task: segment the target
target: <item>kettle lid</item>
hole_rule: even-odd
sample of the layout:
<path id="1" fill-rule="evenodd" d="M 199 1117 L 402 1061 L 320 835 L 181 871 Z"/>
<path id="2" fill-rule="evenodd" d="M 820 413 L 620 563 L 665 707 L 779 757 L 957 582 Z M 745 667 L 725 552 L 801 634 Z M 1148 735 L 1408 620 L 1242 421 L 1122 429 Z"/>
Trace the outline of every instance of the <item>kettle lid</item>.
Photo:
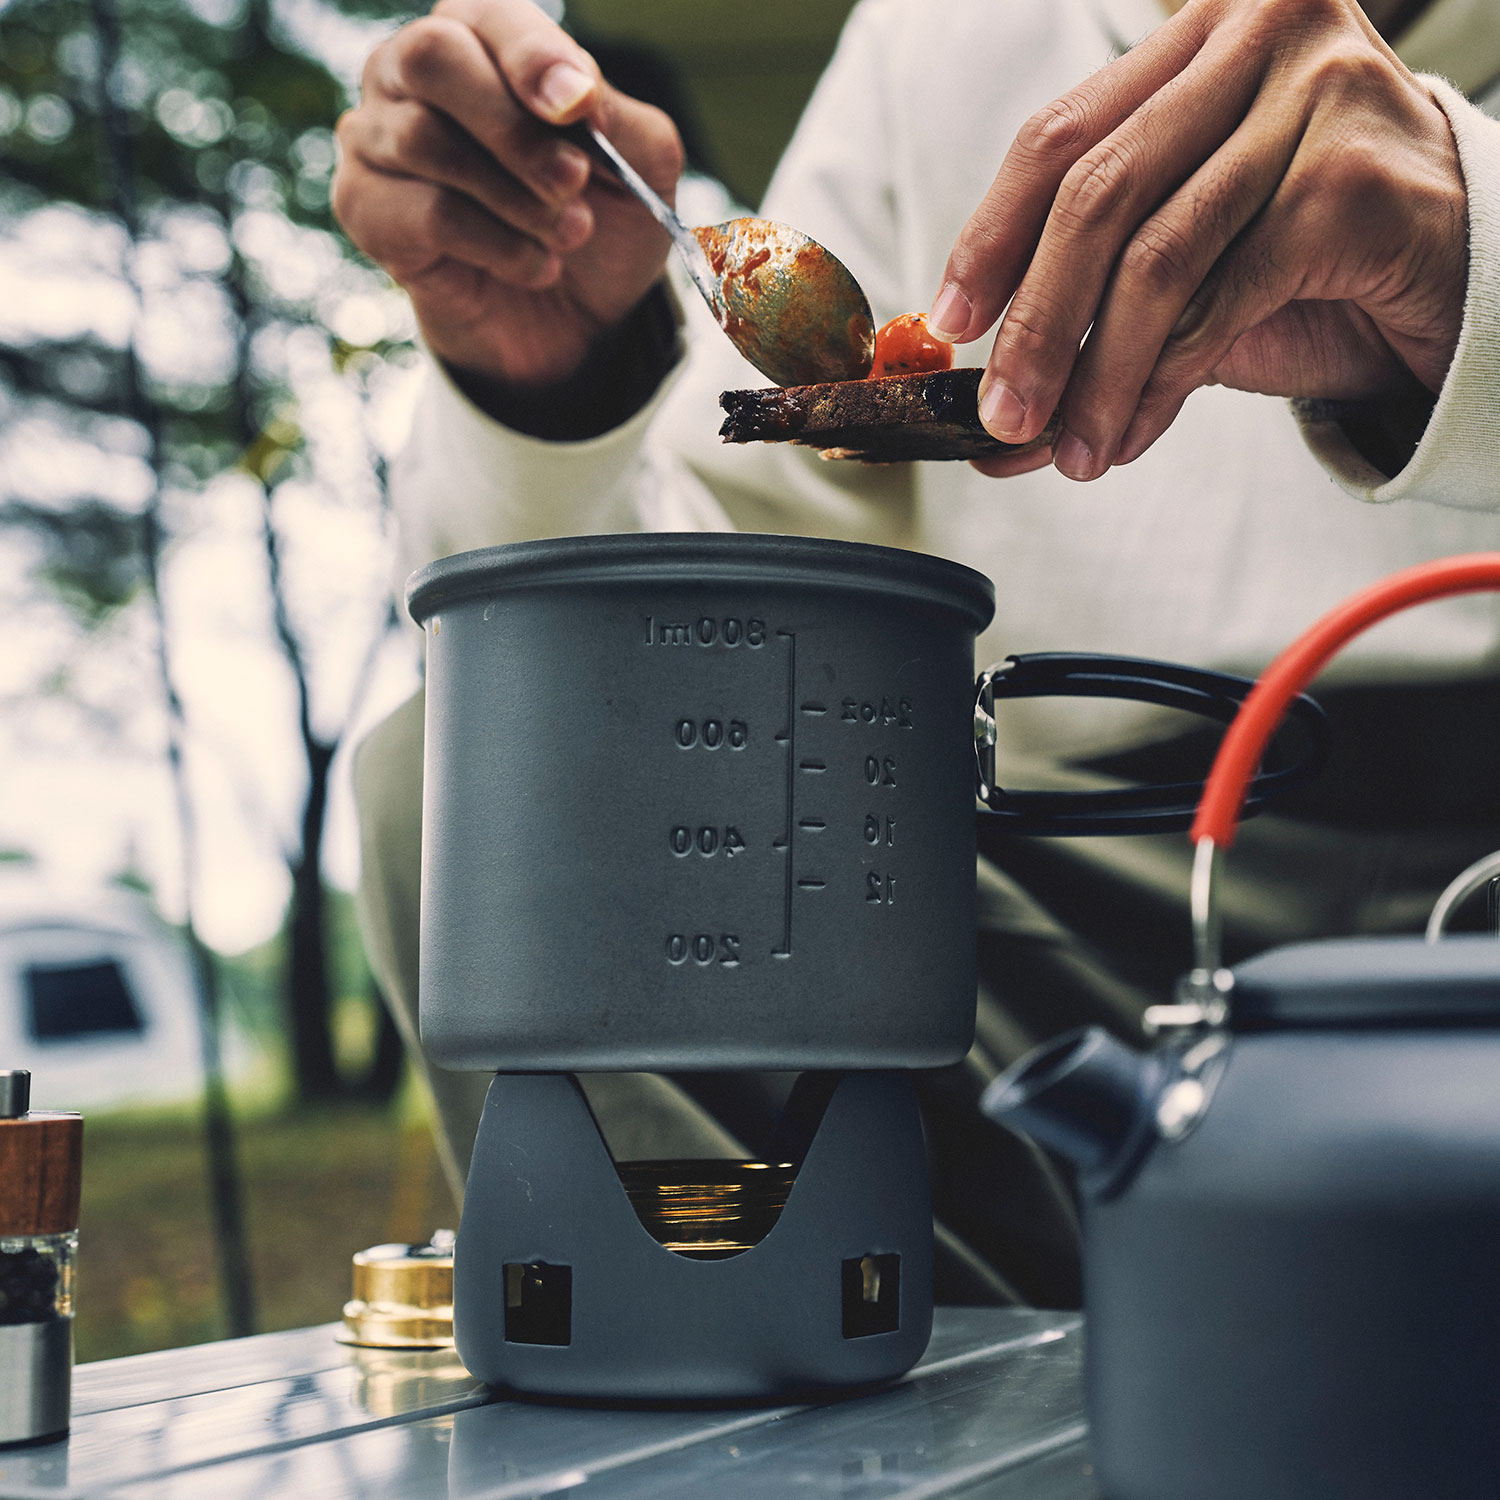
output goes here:
<path id="1" fill-rule="evenodd" d="M 1500 943 L 1493 935 L 1465 935 L 1431 943 L 1414 936 L 1327 940 L 1285 946 L 1260 955 L 1235 968 L 1229 1024 L 1235 1032 L 1306 1028 L 1351 1028 L 1474 1027 L 1500 1025 Z"/>

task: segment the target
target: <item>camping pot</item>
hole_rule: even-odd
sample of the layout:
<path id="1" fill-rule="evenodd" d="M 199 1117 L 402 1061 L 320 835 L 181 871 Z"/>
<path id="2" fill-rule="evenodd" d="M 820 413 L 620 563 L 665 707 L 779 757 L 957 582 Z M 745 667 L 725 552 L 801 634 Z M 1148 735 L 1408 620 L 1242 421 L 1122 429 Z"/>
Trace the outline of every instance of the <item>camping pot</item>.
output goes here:
<path id="1" fill-rule="evenodd" d="M 1088 1405 L 1095 1473 L 1112 1500 L 1494 1500 L 1500 1489 L 1500 947 L 1492 935 L 1439 939 L 1450 894 L 1500 871 L 1495 855 L 1464 872 L 1438 902 L 1428 936 L 1332 940 L 1273 949 L 1228 971 L 1219 968 L 1214 869 L 1232 838 L 1239 793 L 1283 707 L 1348 638 L 1406 605 L 1449 594 L 1500 588 L 1500 553 L 1440 560 L 1391 576 L 1333 610 L 1274 661 L 1222 744 L 1192 832 L 1197 844 L 1192 893 L 1197 959 L 1175 1002 L 1146 1012 L 1165 1039 L 1153 1053 L 1136 1052 L 1093 1027 L 1054 1039 L 997 1078 L 981 1101 L 989 1116 L 1026 1131 L 1077 1164 L 1084 1203 Z"/>
<path id="2" fill-rule="evenodd" d="M 1251 684 L 1240 678 L 1116 657 L 1019 657 L 974 683 L 974 640 L 993 615 L 993 586 L 974 570 L 916 553 L 796 537 L 693 533 L 598 536 L 523 543 L 444 558 L 416 574 L 408 587 L 408 608 L 427 633 L 420 993 L 422 1041 L 438 1064 L 475 1070 L 872 1069 L 937 1066 L 961 1060 L 972 1040 L 975 986 L 975 796 L 1019 830 L 1074 834 L 1185 825 L 1197 786 L 1057 794 L 1000 790 L 993 763 L 993 701 L 1006 695 L 1089 694 L 1171 704 L 1227 721 Z"/>

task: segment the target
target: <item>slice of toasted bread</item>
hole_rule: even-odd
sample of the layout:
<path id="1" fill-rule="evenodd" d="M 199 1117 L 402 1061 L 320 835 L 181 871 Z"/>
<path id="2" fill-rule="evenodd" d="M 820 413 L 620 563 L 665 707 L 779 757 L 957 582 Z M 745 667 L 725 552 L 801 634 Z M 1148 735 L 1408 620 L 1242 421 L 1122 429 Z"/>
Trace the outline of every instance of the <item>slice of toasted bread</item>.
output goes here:
<path id="1" fill-rule="evenodd" d="M 795 387 L 724 391 L 719 402 L 727 415 L 719 433 L 726 442 L 787 441 L 818 448 L 826 458 L 848 458 L 871 462 L 971 459 L 1050 446 L 1056 433 L 1056 419 L 1032 442 L 1014 445 L 995 440 L 980 424 L 976 403 L 981 370 L 964 368 Z"/>

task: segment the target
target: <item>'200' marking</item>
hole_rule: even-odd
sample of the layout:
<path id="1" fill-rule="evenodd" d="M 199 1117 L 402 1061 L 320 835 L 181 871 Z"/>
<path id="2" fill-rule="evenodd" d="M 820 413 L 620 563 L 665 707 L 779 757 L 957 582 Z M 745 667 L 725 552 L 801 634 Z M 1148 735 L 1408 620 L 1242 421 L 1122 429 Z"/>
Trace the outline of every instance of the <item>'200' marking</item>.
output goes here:
<path id="1" fill-rule="evenodd" d="M 701 933 L 690 936 L 683 934 L 670 934 L 666 940 L 666 958 L 672 966 L 682 966 L 690 960 L 699 967 L 708 967 L 716 964 L 723 967 L 734 967 L 740 964 L 740 936 L 733 934 L 720 934 L 716 940 L 712 934 Z"/>

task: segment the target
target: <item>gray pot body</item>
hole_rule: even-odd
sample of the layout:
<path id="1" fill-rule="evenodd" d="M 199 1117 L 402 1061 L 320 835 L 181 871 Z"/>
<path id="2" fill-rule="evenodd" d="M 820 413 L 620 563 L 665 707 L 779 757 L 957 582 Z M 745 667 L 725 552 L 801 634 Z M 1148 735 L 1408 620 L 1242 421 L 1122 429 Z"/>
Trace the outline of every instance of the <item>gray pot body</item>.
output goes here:
<path id="1" fill-rule="evenodd" d="M 1500 1489 L 1500 952 L 1492 938 L 1425 946 L 1416 940 L 1311 945 L 1267 955 L 1238 971 L 1267 1029 L 1238 1029 L 1202 1120 L 1180 1141 L 1156 1140 L 1133 1175 L 1087 1205 L 1085 1266 L 1091 1437 L 1097 1471 L 1110 1500 L 1492 1500 Z"/>
<path id="2" fill-rule="evenodd" d="M 440 561 L 414 578 L 408 599 L 428 638 L 420 1004 L 424 1046 L 444 1066 L 491 1070 L 783 1069 L 924 1067 L 957 1062 L 971 1044 L 975 985 L 973 644 L 994 606 L 989 581 L 955 564 L 893 550 L 796 538 L 731 535 L 649 535 L 566 539 L 497 548 Z"/>

